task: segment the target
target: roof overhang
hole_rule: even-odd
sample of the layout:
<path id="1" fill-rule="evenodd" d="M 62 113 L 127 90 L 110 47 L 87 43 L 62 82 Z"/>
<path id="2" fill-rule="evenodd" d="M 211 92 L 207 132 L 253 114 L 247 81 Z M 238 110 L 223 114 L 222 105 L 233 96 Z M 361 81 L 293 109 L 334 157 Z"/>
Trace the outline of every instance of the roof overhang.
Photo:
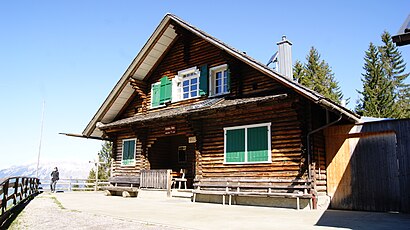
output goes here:
<path id="1" fill-rule="evenodd" d="M 133 89 L 129 83 L 130 77 L 140 80 L 144 79 L 156 65 L 160 58 L 172 44 L 177 37 L 175 30 L 174 25 L 180 26 L 224 51 L 259 71 L 274 79 L 316 103 L 330 110 L 340 113 L 353 122 L 358 122 L 361 117 L 351 111 L 314 91 L 307 88 L 281 75 L 272 69 L 247 55 L 200 30 L 196 28 L 172 14 L 167 14 L 122 76 L 85 129 L 81 135 L 91 137 L 104 137 L 103 132 L 97 128 L 97 123 L 112 123 L 134 93 Z"/>
<path id="2" fill-rule="evenodd" d="M 84 136 L 91 137 L 103 137 L 103 133 L 98 129 L 96 127 L 97 122 L 108 123 L 114 120 L 133 94 L 134 90 L 129 83 L 129 78 L 132 77 L 139 80 L 143 80 L 151 70 L 159 59 L 171 44 L 177 35 L 175 32 L 173 25 L 170 24 L 171 17 L 170 15 L 166 15 L 149 39 L 127 69 L 98 110 L 97 112 L 88 124 L 82 134 Z"/>
<path id="3" fill-rule="evenodd" d="M 408 15 L 408 16 L 399 30 L 397 34 L 397 35 L 392 36 L 392 39 L 394 43 L 396 43 L 397 46 L 402 46 L 410 44 L 410 15 Z"/>

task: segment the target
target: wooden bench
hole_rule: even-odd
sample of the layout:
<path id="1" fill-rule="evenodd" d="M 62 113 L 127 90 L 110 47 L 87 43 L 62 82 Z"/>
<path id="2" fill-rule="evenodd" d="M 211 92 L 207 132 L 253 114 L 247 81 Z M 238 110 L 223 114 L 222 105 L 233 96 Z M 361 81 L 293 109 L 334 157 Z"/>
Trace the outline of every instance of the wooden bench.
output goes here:
<path id="1" fill-rule="evenodd" d="M 138 194 L 140 182 L 140 177 L 138 176 L 116 176 L 118 177 L 113 177 L 108 180 L 112 184 L 109 186 L 102 187 L 103 190 L 105 190 L 105 195 L 109 196 L 114 195 L 120 195 L 120 194 L 124 197 L 128 197 L 137 196 Z"/>
<path id="2" fill-rule="evenodd" d="M 300 198 L 309 199 L 309 204 L 312 209 L 312 200 L 313 196 L 311 193 L 311 184 L 308 180 L 302 179 L 293 179 L 295 180 L 285 179 L 259 178 L 255 179 L 235 178 L 206 178 L 198 181 L 194 184 L 193 197 L 193 202 L 196 202 L 196 194 L 213 195 L 221 195 L 223 206 L 226 202 L 226 197 L 230 198 L 227 204 L 232 205 L 232 199 L 239 196 L 256 197 L 271 197 L 296 198 L 296 209 L 300 210 Z"/>

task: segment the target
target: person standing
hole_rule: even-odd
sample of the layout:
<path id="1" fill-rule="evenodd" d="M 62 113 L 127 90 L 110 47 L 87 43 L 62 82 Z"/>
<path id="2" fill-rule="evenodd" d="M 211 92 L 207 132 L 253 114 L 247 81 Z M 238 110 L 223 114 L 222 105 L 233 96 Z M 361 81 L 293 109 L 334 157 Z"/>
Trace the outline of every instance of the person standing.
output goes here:
<path id="1" fill-rule="evenodd" d="M 56 184 L 59 179 L 59 172 L 57 167 L 55 167 L 51 174 L 51 182 L 50 186 L 51 192 L 55 192 L 56 188 Z"/>

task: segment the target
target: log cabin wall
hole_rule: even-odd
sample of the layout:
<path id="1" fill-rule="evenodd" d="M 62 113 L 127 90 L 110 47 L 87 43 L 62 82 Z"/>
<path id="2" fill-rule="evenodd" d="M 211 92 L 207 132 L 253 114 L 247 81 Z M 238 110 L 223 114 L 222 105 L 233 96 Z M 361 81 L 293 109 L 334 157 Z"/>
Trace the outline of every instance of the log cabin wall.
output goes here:
<path id="1" fill-rule="evenodd" d="M 124 110 L 118 117 L 118 119 L 122 119 L 131 117 L 137 114 L 142 114 L 144 111 L 143 104 L 144 100 L 140 95 L 136 94 L 134 94 L 132 98 L 129 102 L 127 107 Z"/>
<path id="2" fill-rule="evenodd" d="M 326 114 L 326 110 L 319 106 L 309 101 L 305 98 L 300 97 L 296 107 L 298 112 L 299 118 L 302 124 L 301 128 L 302 132 L 301 139 L 302 137 L 303 149 L 304 154 L 307 158 L 307 149 L 309 145 L 310 147 L 311 161 L 312 171 L 311 171 L 314 182 L 315 191 L 320 195 L 327 195 L 327 182 L 326 161 L 325 138 L 323 131 L 319 131 L 315 133 L 310 136 L 310 142 L 308 146 L 307 140 L 307 136 L 309 132 L 323 126 L 327 124 Z M 303 167 L 302 171 L 307 171 L 307 159 L 303 159 L 304 161 Z M 329 118 L 330 122 L 338 118 L 330 114 Z"/>
<path id="3" fill-rule="evenodd" d="M 311 147 L 312 149 L 311 154 L 312 158 L 312 162 L 314 169 L 313 173 L 314 175 L 314 184 L 316 192 L 320 195 L 327 195 L 327 185 L 326 178 L 327 180 L 326 163 L 325 138 L 324 133 L 324 129 L 315 133 L 311 137 Z M 313 130 L 323 126 L 330 122 L 331 122 L 337 119 L 329 114 L 328 122 L 326 116 L 326 111 L 322 108 L 316 105 L 312 105 L 311 114 L 312 117 L 311 121 Z"/>
<path id="4" fill-rule="evenodd" d="M 110 135 L 114 138 L 113 145 L 113 153 L 114 157 L 113 166 L 113 176 L 139 175 L 140 171 L 143 166 L 144 159 L 142 145 L 143 144 L 137 136 L 134 131 L 125 129 L 121 131 L 114 134 L 116 135 Z M 131 166 L 122 166 L 122 158 L 123 140 L 127 139 L 136 139 L 135 165 Z"/>
<path id="5" fill-rule="evenodd" d="M 296 111 L 293 107 L 294 99 L 288 99 L 279 103 L 260 105 L 255 105 L 218 112 L 211 116 L 204 117 L 202 122 L 207 125 L 203 127 L 203 135 L 200 167 L 201 171 L 196 175 L 204 178 L 211 177 L 270 177 L 285 178 L 306 177 L 305 173 L 301 171 L 302 154 L 301 125 Z M 267 122 L 271 122 L 271 149 L 272 163 L 241 164 L 224 164 L 224 127 L 228 127 L 257 124 Z"/>

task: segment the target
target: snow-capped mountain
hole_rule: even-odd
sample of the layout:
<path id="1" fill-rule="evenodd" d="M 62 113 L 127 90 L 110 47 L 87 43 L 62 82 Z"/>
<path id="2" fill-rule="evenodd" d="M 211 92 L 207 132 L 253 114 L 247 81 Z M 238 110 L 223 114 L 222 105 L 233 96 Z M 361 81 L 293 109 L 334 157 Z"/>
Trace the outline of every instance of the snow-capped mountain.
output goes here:
<path id="1" fill-rule="evenodd" d="M 50 175 L 54 168 L 57 167 L 60 173 L 60 179 L 83 179 L 87 178 L 91 169 L 94 165 L 87 162 L 75 162 L 66 161 L 62 162 L 46 162 L 40 163 L 39 168 L 39 179 L 50 179 Z M 13 166 L 4 169 L 0 169 L 0 178 L 4 178 L 14 176 L 23 176 L 36 177 L 37 163 L 32 163 L 24 165 Z"/>

